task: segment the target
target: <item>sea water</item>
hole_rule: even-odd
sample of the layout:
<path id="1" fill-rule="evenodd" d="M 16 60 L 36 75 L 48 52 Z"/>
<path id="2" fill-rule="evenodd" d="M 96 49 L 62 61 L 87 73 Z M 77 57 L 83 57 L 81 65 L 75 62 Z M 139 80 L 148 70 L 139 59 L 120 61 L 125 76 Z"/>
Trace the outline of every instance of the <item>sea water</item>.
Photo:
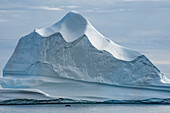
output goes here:
<path id="1" fill-rule="evenodd" d="M 47 104 L 43 105 L 6 105 L 0 106 L 0 113 L 170 113 L 170 105 L 156 105 L 146 104 L 148 105 L 142 104 L 70 104 L 71 106 L 66 107 L 65 104 Z"/>

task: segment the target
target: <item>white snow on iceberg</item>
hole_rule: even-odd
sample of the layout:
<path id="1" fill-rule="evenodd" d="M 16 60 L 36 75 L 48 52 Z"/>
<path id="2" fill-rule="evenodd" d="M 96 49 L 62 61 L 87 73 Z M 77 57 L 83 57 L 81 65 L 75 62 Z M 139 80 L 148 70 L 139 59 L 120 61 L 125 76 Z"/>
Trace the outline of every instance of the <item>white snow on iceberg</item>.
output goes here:
<path id="1" fill-rule="evenodd" d="M 124 47 L 122 47 L 116 44 L 109 39 L 108 39 L 101 34 L 90 24 L 88 20 L 86 20 L 83 16 L 76 12 L 70 12 L 61 20 L 55 24 L 49 27 L 40 29 L 36 29 L 36 32 L 40 34 L 41 36 L 48 37 L 55 33 L 61 33 L 61 34 L 66 42 L 72 42 L 76 40 L 84 35 L 86 35 L 88 39 L 93 46 L 99 50 L 104 50 L 108 52 L 114 56 L 115 58 L 128 61 L 131 60 L 135 59 L 136 57 L 141 55 L 139 52 L 128 49 Z"/>

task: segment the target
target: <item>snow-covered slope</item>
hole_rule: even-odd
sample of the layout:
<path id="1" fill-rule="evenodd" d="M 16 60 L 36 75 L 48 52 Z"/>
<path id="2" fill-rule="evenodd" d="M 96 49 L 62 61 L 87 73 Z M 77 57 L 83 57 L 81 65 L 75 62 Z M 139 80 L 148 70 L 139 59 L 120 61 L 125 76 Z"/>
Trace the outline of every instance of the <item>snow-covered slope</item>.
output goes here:
<path id="1" fill-rule="evenodd" d="M 139 52 L 128 49 L 124 47 L 122 47 L 116 44 L 109 39 L 108 39 L 101 34 L 90 24 L 88 20 L 86 20 L 83 16 L 76 12 L 70 12 L 61 20 L 55 24 L 49 27 L 40 29 L 36 29 L 36 32 L 40 34 L 40 35 L 44 37 L 48 37 L 53 34 L 59 32 L 57 33 L 61 33 L 63 37 L 66 42 L 70 42 L 74 41 L 84 35 L 86 35 L 88 39 L 93 46 L 99 50 L 104 50 L 108 52 L 114 56 L 115 58 L 128 61 L 135 59 L 136 57 L 141 55 Z"/>

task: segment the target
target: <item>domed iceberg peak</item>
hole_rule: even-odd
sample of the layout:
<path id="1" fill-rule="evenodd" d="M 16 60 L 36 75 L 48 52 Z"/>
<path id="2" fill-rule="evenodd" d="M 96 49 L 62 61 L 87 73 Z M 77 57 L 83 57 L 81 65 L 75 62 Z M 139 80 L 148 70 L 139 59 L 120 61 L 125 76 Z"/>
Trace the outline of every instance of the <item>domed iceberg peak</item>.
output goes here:
<path id="1" fill-rule="evenodd" d="M 66 78 L 70 79 L 86 81 L 91 82 L 95 82 L 111 84 L 160 84 L 170 82 L 144 55 L 138 52 L 119 45 L 115 43 L 97 31 L 90 23 L 90 22 L 77 12 L 69 12 L 58 22 L 51 26 L 45 28 L 37 29 L 28 35 L 21 38 L 13 54 L 6 65 L 3 71 L 3 76 L 14 76 L 19 74 L 23 76 L 36 75 L 36 76 L 40 75 Z"/>

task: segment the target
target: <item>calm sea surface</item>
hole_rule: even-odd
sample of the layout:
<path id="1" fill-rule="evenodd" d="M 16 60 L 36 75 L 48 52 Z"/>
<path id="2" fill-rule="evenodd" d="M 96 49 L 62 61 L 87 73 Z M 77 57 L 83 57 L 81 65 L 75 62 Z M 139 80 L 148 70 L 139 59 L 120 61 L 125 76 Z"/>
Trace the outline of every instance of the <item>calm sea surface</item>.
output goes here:
<path id="1" fill-rule="evenodd" d="M 170 105 L 148 105 L 124 104 L 74 104 L 69 107 L 65 107 L 65 105 L 63 104 L 59 105 L 51 104 L 53 105 L 49 104 L 51 105 L 16 105 L 0 106 L 0 113 L 170 113 Z"/>

